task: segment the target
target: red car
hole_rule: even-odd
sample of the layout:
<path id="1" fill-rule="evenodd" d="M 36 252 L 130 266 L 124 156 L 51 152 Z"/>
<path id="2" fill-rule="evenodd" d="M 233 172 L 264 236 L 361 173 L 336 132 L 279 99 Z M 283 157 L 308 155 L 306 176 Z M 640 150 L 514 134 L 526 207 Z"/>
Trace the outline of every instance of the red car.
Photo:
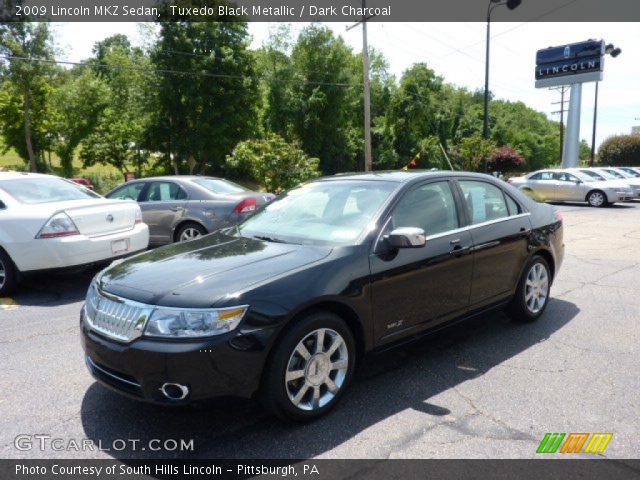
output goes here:
<path id="1" fill-rule="evenodd" d="M 94 187 L 91 182 L 88 178 L 80 177 L 74 177 L 68 179 L 74 182 L 92 190 L 94 190 Z"/>

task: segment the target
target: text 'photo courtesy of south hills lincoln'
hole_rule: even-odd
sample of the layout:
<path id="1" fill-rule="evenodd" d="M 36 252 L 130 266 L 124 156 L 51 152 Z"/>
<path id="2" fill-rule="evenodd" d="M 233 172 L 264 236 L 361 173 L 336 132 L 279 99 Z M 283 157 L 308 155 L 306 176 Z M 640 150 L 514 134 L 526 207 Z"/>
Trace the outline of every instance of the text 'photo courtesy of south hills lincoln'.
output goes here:
<path id="1" fill-rule="evenodd" d="M 640 4 L 635 0 L 392 0 L 5 0 L 0 3 L 0 361 L 4 388 L 0 397 L 0 480 L 312 478 L 316 479 L 636 479 L 640 470 L 639 404 L 640 312 L 636 283 L 640 258 Z"/>

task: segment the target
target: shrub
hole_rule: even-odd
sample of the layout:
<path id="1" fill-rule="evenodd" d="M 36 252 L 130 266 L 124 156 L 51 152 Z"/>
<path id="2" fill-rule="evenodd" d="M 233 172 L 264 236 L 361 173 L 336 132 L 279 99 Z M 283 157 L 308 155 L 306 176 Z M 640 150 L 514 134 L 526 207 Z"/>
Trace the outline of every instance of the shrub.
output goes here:
<path id="1" fill-rule="evenodd" d="M 226 164 L 231 173 L 237 177 L 249 177 L 263 186 L 269 191 L 277 193 L 293 187 L 302 182 L 319 176 L 319 159 L 309 157 L 299 148 L 298 144 L 287 143 L 283 138 L 275 134 L 269 134 L 266 139 L 249 140 L 238 143 L 231 154 L 226 157 Z"/>
<path id="2" fill-rule="evenodd" d="M 616 165 L 625 166 L 640 166 L 640 135 L 621 135 L 607 138 L 600 146 L 598 152 L 598 160 L 601 164 L 616 166 Z"/>
<path id="3" fill-rule="evenodd" d="M 507 146 L 502 146 L 492 152 L 489 162 L 489 166 L 491 170 L 503 172 L 517 169 L 525 165 L 526 161 L 524 157 L 517 150 Z"/>
<path id="4" fill-rule="evenodd" d="M 102 195 L 107 193 L 118 185 L 124 182 L 124 179 L 122 174 L 118 172 L 101 172 L 97 173 L 91 173 L 82 175 L 90 179 L 90 180 L 93 185 L 96 192 Z"/>

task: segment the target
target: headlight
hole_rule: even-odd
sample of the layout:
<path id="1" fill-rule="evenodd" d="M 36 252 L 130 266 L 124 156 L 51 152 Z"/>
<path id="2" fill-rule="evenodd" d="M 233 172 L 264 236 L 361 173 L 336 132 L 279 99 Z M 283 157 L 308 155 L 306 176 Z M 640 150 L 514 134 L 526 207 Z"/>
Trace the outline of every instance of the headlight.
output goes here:
<path id="1" fill-rule="evenodd" d="M 178 309 L 157 307 L 153 312 L 144 331 L 144 335 L 158 337 L 175 337 L 192 338 L 213 336 L 230 332 L 237 327 L 247 310 L 248 305 L 228 308 L 210 309 Z"/>

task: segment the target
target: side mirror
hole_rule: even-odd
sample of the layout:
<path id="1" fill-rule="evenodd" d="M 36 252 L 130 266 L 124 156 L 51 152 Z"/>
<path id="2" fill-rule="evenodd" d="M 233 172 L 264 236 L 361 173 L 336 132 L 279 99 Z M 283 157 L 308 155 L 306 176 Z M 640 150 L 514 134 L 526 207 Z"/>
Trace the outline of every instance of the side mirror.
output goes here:
<path id="1" fill-rule="evenodd" d="M 582 184 L 583 182 L 582 180 L 578 179 L 576 181 L 575 179 L 575 184 Z"/>
<path id="2" fill-rule="evenodd" d="M 423 229 L 414 227 L 402 227 L 393 230 L 387 237 L 387 240 L 390 245 L 395 248 L 418 248 L 426 246 L 426 236 Z"/>

